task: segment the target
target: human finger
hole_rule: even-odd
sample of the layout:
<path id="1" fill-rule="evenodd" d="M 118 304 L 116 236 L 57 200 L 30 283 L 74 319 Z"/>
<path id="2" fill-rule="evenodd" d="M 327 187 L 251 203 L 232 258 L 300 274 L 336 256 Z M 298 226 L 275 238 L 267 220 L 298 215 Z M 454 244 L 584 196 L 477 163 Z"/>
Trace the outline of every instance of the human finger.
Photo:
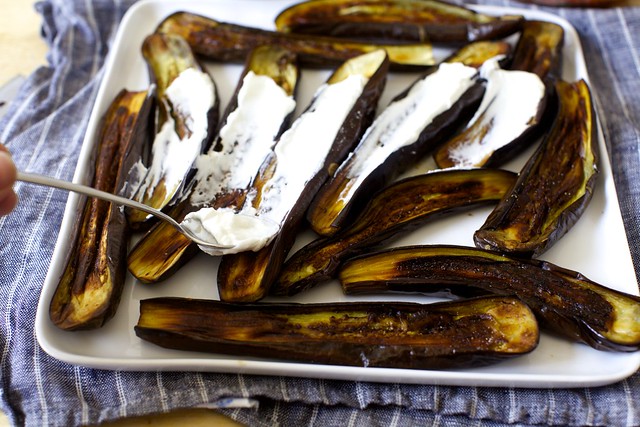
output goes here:
<path id="1" fill-rule="evenodd" d="M 0 191 L 0 216 L 8 215 L 16 206 L 18 202 L 18 198 L 16 194 L 11 187 Z"/>
<path id="2" fill-rule="evenodd" d="M 0 143 L 0 216 L 5 215 L 12 211 L 16 206 L 18 202 L 18 198 L 12 187 L 16 180 L 17 170 L 9 152 L 5 146 Z"/>
<path id="3" fill-rule="evenodd" d="M 17 170 L 12 158 L 10 154 L 5 147 L 0 144 L 0 189 L 4 189 L 10 187 L 15 183 L 17 174 Z"/>

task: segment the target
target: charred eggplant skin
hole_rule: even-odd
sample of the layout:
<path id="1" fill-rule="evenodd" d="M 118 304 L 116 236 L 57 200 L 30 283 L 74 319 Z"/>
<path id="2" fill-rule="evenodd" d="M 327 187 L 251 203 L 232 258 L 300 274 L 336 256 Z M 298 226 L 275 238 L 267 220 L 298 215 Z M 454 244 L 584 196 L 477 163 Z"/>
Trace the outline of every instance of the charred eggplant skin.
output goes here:
<path id="1" fill-rule="evenodd" d="M 528 305 L 536 314 L 541 326 L 574 341 L 579 341 L 601 350 L 629 352 L 640 350 L 640 297 L 611 289 L 590 280 L 581 274 L 541 260 L 519 259 L 493 252 L 471 247 L 436 245 L 432 246 L 411 246 L 382 251 L 355 258 L 345 263 L 340 273 L 340 281 L 346 294 L 378 293 L 383 291 L 433 293 L 444 295 L 448 293 L 458 296 L 476 295 L 480 292 L 499 295 L 515 295 Z"/>
<path id="2" fill-rule="evenodd" d="M 502 16 L 496 17 L 477 13 L 465 7 L 439 1 L 409 0 L 318 0 L 298 3 L 282 11 L 275 19 L 276 27 L 281 32 L 321 35 L 328 35 L 353 39 L 371 39 L 389 42 L 397 41 L 408 42 L 461 43 L 483 40 L 503 38 L 518 31 L 524 19 L 520 16 Z"/>
<path id="3" fill-rule="evenodd" d="M 596 184 L 598 155 L 597 122 L 589 88 L 583 80 L 571 83 L 558 80 L 555 85 L 558 102 L 558 113 L 552 128 L 538 149 L 525 165 L 514 188 L 495 208 L 474 236 L 475 246 L 526 256 L 538 256 L 548 249 L 576 223 L 589 204 Z"/>
<path id="4" fill-rule="evenodd" d="M 367 64 L 357 66 L 359 59 L 380 57 L 374 54 L 365 54 L 347 61 L 342 66 L 337 68 L 327 82 L 344 78 L 346 74 L 366 71 L 369 76 L 360 96 L 344 120 L 321 169 L 307 184 L 303 192 L 285 219 L 280 232 L 270 244 L 257 252 L 250 251 L 223 256 L 218 271 L 218 289 L 221 300 L 232 302 L 253 302 L 261 299 L 268 294 L 272 285 L 276 279 L 302 225 L 309 203 L 320 187 L 329 177 L 334 167 L 344 159 L 374 119 L 375 110 L 385 86 L 389 66 L 388 57 L 379 62 L 367 60 Z M 255 183 L 260 184 L 259 177 Z"/>
<path id="5" fill-rule="evenodd" d="M 274 359 L 294 360 L 298 362 L 355 366 L 421 369 L 436 369 L 481 366 L 528 353 L 537 346 L 539 339 L 538 325 L 530 309 L 518 300 L 510 297 L 492 297 L 431 304 L 397 303 L 356 303 L 300 304 L 287 303 L 233 304 L 210 300 L 194 300 L 179 298 L 159 298 L 140 301 L 140 318 L 135 328 L 137 336 L 152 343 L 168 348 Z"/>
<path id="6" fill-rule="evenodd" d="M 523 24 L 521 34 L 515 47 L 513 59 L 510 66 L 511 70 L 520 70 L 535 73 L 543 80 L 560 78 L 560 74 L 562 67 L 562 54 L 564 42 L 564 29 L 559 25 L 548 21 L 526 20 Z"/>
<path id="7" fill-rule="evenodd" d="M 166 18 L 157 28 L 156 32 L 178 34 L 185 38 L 192 47 L 195 52 L 207 58 L 224 62 L 232 62 L 243 61 L 247 54 L 257 46 L 268 45 L 277 45 L 295 52 L 304 66 L 324 68 L 337 66 L 345 60 L 358 55 L 380 49 L 387 51 L 391 65 L 396 70 L 412 70 L 424 68 L 436 64 L 431 45 L 427 43 L 405 44 L 390 45 L 370 42 L 366 43 L 335 38 L 297 34 L 289 34 L 216 21 L 214 19 L 186 12 L 177 12 Z"/>
<path id="8" fill-rule="evenodd" d="M 126 254 L 130 231 L 125 215 L 120 207 L 95 199 L 88 199 L 79 210 L 79 217 L 63 272 L 50 303 L 49 313 L 52 323 L 62 330 L 96 329 L 104 325 L 116 312 L 123 289 L 126 271 Z M 140 156 L 152 133 L 150 116 L 153 109 L 153 98 L 147 91 L 133 92 L 123 90 L 115 97 L 103 118 L 95 153 L 93 187 L 107 192 L 116 193 L 125 185 L 128 172 Z"/>
<path id="9" fill-rule="evenodd" d="M 137 279 L 144 283 L 156 283 L 168 279 L 199 252 L 197 245 L 180 233 L 172 226 L 162 221 L 153 226 L 143 238 L 137 242 L 128 254 L 127 261 L 129 272 Z M 256 74 L 269 76 L 275 81 L 289 94 L 293 95 L 296 89 L 299 75 L 298 70 L 297 57 L 291 52 L 278 48 L 263 47 L 255 50 L 248 56 L 240 80 L 250 71 Z M 197 183 L 192 182 L 190 187 L 186 192 L 186 196 L 169 210 L 169 214 L 180 223 L 186 215 L 200 208 L 190 201 Z M 246 193 L 239 191 L 219 196 L 216 200 L 211 201 L 216 207 L 233 206 L 242 206 Z M 241 86 L 239 82 L 226 109 L 220 127 L 226 123 L 226 117 L 238 107 L 237 99 Z M 218 149 L 221 140 L 217 137 L 213 144 L 213 149 Z M 288 127 L 289 121 L 281 125 L 281 131 Z M 218 129 L 215 134 L 220 134 Z"/>
<path id="10" fill-rule="evenodd" d="M 498 201 L 508 192 L 515 182 L 517 174 L 499 169 L 474 169 L 470 170 L 444 170 L 407 178 L 391 185 L 375 195 L 359 217 L 349 226 L 333 237 L 317 239 L 290 256 L 271 291 L 272 295 L 293 295 L 334 277 L 341 263 L 348 258 L 365 252 L 388 242 L 402 233 L 407 233 L 426 222 L 444 214 Z"/>

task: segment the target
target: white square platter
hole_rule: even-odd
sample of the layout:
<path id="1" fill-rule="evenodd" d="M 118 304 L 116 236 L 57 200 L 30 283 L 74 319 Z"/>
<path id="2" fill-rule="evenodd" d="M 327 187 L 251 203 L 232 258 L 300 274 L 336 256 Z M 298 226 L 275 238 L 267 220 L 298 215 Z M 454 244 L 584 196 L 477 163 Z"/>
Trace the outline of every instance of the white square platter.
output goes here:
<path id="1" fill-rule="evenodd" d="M 145 286 L 128 275 L 119 311 L 105 327 L 94 331 L 68 332 L 57 329 L 49 320 L 48 308 L 69 247 L 69 238 L 81 198 L 72 194 L 68 200 L 59 236 L 41 296 L 36 319 L 36 334 L 41 347 L 53 357 L 72 364 L 103 369 L 136 370 L 205 371 L 382 382 L 514 387 L 581 387 L 608 384 L 630 376 L 640 367 L 640 353 L 618 353 L 599 351 L 582 344 L 572 343 L 543 333 L 538 349 L 528 355 L 487 367 L 455 370 L 412 370 L 311 364 L 170 350 L 155 346 L 136 337 L 133 329 L 139 317 L 139 300 L 161 296 L 176 296 L 218 299 L 216 276 L 218 260 L 202 253 L 165 282 Z M 140 52 L 143 39 L 152 32 L 160 21 L 174 11 L 183 10 L 210 16 L 217 20 L 270 29 L 277 13 L 295 1 L 289 0 L 199 0 L 183 1 L 146 0 L 133 5 L 125 16 L 113 42 L 81 152 L 74 180 L 86 184 L 90 153 L 98 132 L 99 121 L 117 92 L 122 89 L 143 90 L 149 85 L 147 69 Z M 595 194 L 586 212 L 574 228 L 541 258 L 566 268 L 581 272 L 591 279 L 606 286 L 637 295 L 638 286 L 626 238 L 604 140 L 600 131 L 600 175 Z M 435 220 L 394 244 L 445 243 L 473 246 L 472 233 L 482 224 L 491 208 L 481 208 Z M 521 14 L 530 19 L 546 20 L 560 24 L 565 30 L 562 77 L 566 80 L 589 79 L 578 34 L 566 20 L 546 12 L 513 8 L 477 6 L 475 10 L 489 14 Z M 223 109 L 234 90 L 242 65 L 206 63 L 219 89 Z M 349 301 L 357 298 L 343 296 L 338 283 L 328 283 L 288 300 L 301 302 Z M 331 70 L 308 70 L 304 69 L 298 99 L 298 112 L 306 106 L 316 87 L 326 79 Z M 396 94 L 414 80 L 417 75 L 392 73 L 380 103 L 382 107 Z M 394 300 L 433 302 L 433 298 L 413 295 L 395 296 Z M 518 172 L 530 151 L 504 167 Z M 442 59 L 449 51 L 437 48 L 436 55 Z M 302 236 L 298 246 L 310 237 Z M 378 296 L 357 299 L 382 299 Z"/>

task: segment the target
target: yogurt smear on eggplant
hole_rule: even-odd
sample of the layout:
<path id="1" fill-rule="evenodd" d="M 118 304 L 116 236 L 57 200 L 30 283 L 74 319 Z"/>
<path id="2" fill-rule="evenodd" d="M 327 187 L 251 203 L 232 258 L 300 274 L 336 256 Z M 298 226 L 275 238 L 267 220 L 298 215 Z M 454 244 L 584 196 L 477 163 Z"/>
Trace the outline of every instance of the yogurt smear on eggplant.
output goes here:
<path id="1" fill-rule="evenodd" d="M 422 131 L 440 114 L 450 109 L 475 82 L 478 73 L 477 69 L 458 63 L 441 63 L 436 71 L 412 85 L 407 95 L 389 104 L 382 112 L 367 131 L 351 156 L 341 167 L 349 167 L 348 179 L 350 183 L 342 197 L 346 200 L 350 200 L 363 181 L 395 152 L 403 147 L 414 143 Z"/>
<path id="2" fill-rule="evenodd" d="M 154 189 L 162 179 L 167 190 L 167 200 L 178 192 L 184 183 L 185 177 L 192 167 L 195 160 L 202 151 L 203 144 L 207 137 L 209 124 L 208 115 L 209 110 L 214 106 L 216 98 L 214 84 L 209 75 L 202 71 L 192 68 L 187 68 L 178 75 L 168 87 L 165 92 L 165 96 L 160 100 L 168 113 L 173 110 L 173 114 L 166 114 L 166 119 L 155 136 L 152 146 L 152 160 L 150 166 L 145 168 L 140 164 L 136 165 L 136 173 L 139 177 L 144 171 L 144 178 L 136 191 L 136 199 L 141 200 L 147 189 Z M 176 130 L 176 117 L 180 117 L 187 131 L 181 137 Z M 199 96 L 189 96 L 195 92 Z"/>
<path id="3" fill-rule="evenodd" d="M 356 74 L 336 83 L 322 85 L 316 92 L 311 104 L 282 135 L 274 145 L 264 165 L 271 163 L 275 165 L 272 175 L 265 183 L 259 195 L 255 192 L 249 194 L 242 209 L 232 212 L 228 209 L 203 208 L 186 216 L 182 223 L 200 236 L 209 239 L 213 238 L 221 244 L 235 246 L 230 249 L 207 251 L 210 255 L 219 255 L 250 250 L 257 251 L 269 244 L 276 236 L 287 216 L 298 200 L 307 182 L 316 175 L 322 167 L 337 134 L 345 119 L 361 94 L 367 80 L 364 76 Z"/>
<path id="4" fill-rule="evenodd" d="M 237 99 L 237 107 L 228 116 L 219 134 L 219 148 L 202 155 L 196 161 L 197 172 L 195 179 L 197 183 L 190 200 L 196 206 L 211 203 L 219 193 L 231 189 L 244 189 L 250 184 L 261 164 L 271 151 L 274 142 L 286 117 L 294 111 L 297 102 L 270 77 L 249 71 L 244 77 Z"/>
<path id="5" fill-rule="evenodd" d="M 545 85 L 536 74 L 524 71 L 509 70 L 501 69 L 499 65 L 500 56 L 484 63 L 480 71 L 481 77 L 487 81 L 486 90 L 478 110 L 465 130 L 444 146 L 440 152 L 436 153 L 436 160 L 441 167 L 454 167 L 467 168 L 484 166 L 495 153 L 517 143 L 538 125 L 545 105 L 546 93 Z"/>

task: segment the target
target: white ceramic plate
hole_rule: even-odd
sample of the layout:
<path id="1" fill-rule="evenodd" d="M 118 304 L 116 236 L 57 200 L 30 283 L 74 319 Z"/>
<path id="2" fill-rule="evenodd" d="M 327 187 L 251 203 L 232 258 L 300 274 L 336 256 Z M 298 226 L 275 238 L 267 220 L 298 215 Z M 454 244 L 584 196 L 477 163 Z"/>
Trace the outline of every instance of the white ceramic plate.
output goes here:
<path id="1" fill-rule="evenodd" d="M 38 307 L 36 329 L 39 343 L 47 353 L 68 363 L 104 369 L 208 371 L 312 377 L 387 382 L 493 386 L 538 387 L 577 387 L 607 384 L 629 376 L 640 367 L 640 352 L 626 354 L 598 351 L 585 345 L 572 343 L 543 334 L 538 348 L 529 355 L 483 368 L 459 370 L 411 370 L 318 365 L 168 350 L 143 341 L 136 337 L 133 329 L 138 319 L 140 299 L 161 296 L 179 296 L 218 299 L 215 276 L 218 260 L 202 253 L 164 283 L 144 286 L 128 276 L 120 308 L 115 316 L 103 329 L 83 332 L 67 332 L 57 329 L 49 320 L 48 307 L 62 269 L 79 197 L 70 194 L 59 237 Z M 147 70 L 139 51 L 142 41 L 165 16 L 179 9 L 207 15 L 219 20 L 272 29 L 274 17 L 292 0 L 176 1 L 151 0 L 135 4 L 126 14 L 113 45 L 80 157 L 74 180 L 85 183 L 91 148 L 96 138 L 99 121 L 119 89 L 141 90 L 148 86 Z M 600 137 L 601 173 L 595 194 L 584 216 L 568 234 L 542 257 L 548 261 L 580 272 L 601 284 L 637 295 L 638 290 L 604 142 Z M 490 211 L 488 207 L 434 221 L 396 244 L 437 243 L 473 245 L 472 235 Z M 577 33 L 565 20 L 540 11 L 493 7 L 478 7 L 479 11 L 492 14 L 522 14 L 531 19 L 541 19 L 559 23 L 566 30 L 563 77 L 569 81 L 588 77 Z M 224 106 L 236 85 L 241 65 L 208 64 L 218 86 Z M 328 283 L 294 298 L 300 302 L 343 301 L 354 299 L 343 296 L 337 283 Z M 316 87 L 326 79 L 330 71 L 303 70 L 298 110 L 307 104 Z M 416 75 L 391 74 L 380 105 L 386 105 L 390 98 L 415 79 Z M 393 298 L 410 301 L 433 302 L 432 298 L 409 295 Z M 529 151 L 506 167 L 518 171 Z M 439 50 L 436 54 L 443 58 L 449 51 Z"/>

